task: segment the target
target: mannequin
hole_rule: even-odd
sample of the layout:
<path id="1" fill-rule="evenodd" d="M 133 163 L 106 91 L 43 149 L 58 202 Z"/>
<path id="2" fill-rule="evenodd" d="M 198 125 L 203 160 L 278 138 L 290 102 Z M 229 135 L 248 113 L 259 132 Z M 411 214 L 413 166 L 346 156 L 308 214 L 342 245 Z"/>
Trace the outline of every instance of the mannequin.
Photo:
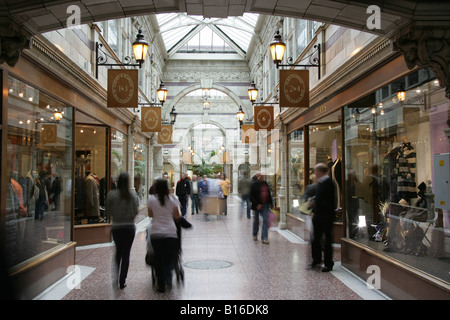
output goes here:
<path id="1" fill-rule="evenodd" d="M 86 199 L 85 216 L 89 217 L 90 216 L 99 216 L 100 212 L 99 203 L 99 183 L 96 178 L 94 174 L 87 172 L 86 174 L 85 185 Z"/>

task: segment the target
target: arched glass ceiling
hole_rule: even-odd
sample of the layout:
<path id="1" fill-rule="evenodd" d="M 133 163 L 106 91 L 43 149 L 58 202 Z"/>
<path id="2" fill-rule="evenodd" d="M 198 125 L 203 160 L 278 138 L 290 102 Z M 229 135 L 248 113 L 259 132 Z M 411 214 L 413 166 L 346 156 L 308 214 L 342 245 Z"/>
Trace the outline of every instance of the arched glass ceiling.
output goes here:
<path id="1" fill-rule="evenodd" d="M 221 53 L 228 52 L 235 52 L 246 54 L 251 40 L 254 34 L 254 29 L 258 18 L 258 14 L 245 13 L 240 17 L 218 18 L 203 18 L 203 16 L 189 16 L 185 13 L 169 13 L 167 14 L 157 14 L 156 16 L 159 26 L 161 35 L 168 53 L 172 54 L 178 51 L 183 52 L 217 52 Z"/>

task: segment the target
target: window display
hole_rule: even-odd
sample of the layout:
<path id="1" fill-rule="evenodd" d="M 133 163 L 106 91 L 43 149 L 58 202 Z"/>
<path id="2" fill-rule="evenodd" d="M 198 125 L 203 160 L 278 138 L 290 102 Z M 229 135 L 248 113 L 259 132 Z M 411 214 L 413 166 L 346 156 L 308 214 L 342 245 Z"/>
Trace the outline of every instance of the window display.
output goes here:
<path id="1" fill-rule="evenodd" d="M 107 223 L 105 212 L 105 201 L 108 190 L 108 184 L 114 180 L 108 177 L 108 145 L 107 141 L 108 133 L 108 128 L 103 126 L 85 125 L 76 125 L 76 148 L 75 177 L 75 225 L 84 224 Z"/>
<path id="2" fill-rule="evenodd" d="M 444 244 L 450 235 L 448 224 L 449 211 L 437 208 L 434 198 L 436 182 L 443 178 L 435 175 L 434 161 L 435 155 L 450 154 L 450 145 L 445 136 L 444 130 L 450 117 L 450 106 L 443 91 L 436 80 L 430 80 L 432 74 L 426 70 L 420 70 L 407 77 L 380 89 L 372 95 L 374 104 L 363 107 L 344 107 L 345 120 L 345 157 L 346 209 L 348 225 L 347 236 L 368 246 L 444 280 L 449 282 L 448 267 L 450 248 Z M 396 94 L 401 86 L 408 88 L 404 102 L 399 100 Z"/>
<path id="3" fill-rule="evenodd" d="M 72 143 L 73 109 L 66 106 L 40 91 L 12 77 L 8 77 L 8 121 L 7 166 L 9 174 L 4 176 L 4 183 L 8 185 L 8 192 L 6 196 L 6 260 L 11 268 L 60 245 L 69 243 L 71 239 L 72 159 L 73 152 Z"/>
<path id="4" fill-rule="evenodd" d="M 304 138 L 303 131 L 298 130 L 289 134 L 288 148 L 289 152 L 288 158 L 289 168 L 289 174 L 288 178 L 289 188 L 289 212 L 297 214 L 301 211 L 305 211 L 305 208 L 299 208 L 302 200 L 301 197 L 304 193 L 305 186 L 304 185 Z"/>

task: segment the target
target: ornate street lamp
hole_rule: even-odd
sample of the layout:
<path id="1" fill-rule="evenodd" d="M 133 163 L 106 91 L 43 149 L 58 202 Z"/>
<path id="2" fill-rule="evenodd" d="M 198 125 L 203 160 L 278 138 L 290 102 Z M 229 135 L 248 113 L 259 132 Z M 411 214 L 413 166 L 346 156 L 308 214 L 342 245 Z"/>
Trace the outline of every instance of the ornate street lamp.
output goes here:
<path id="1" fill-rule="evenodd" d="M 167 98 L 167 92 L 168 92 L 163 82 L 161 81 L 159 89 L 157 91 L 158 100 L 160 101 L 161 105 L 163 105 Z"/>
<path id="2" fill-rule="evenodd" d="M 175 121 L 176 121 L 177 113 L 174 106 L 173 107 L 170 113 L 171 124 L 174 125 Z"/>

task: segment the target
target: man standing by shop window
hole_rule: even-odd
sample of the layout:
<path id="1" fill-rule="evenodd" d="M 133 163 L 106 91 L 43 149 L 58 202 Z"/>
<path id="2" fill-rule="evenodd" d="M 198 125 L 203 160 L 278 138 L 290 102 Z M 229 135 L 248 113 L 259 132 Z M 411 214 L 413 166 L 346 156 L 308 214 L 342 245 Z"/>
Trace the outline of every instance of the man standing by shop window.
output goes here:
<path id="1" fill-rule="evenodd" d="M 190 180 L 189 182 L 187 173 L 181 173 L 181 175 L 180 179 L 177 183 L 176 188 L 176 194 L 180 202 L 181 206 L 181 212 L 183 217 L 186 217 L 188 201 L 188 197 L 190 194 Z"/>
<path id="2" fill-rule="evenodd" d="M 314 268 L 320 264 L 322 260 L 322 253 L 321 240 L 323 235 L 325 236 L 324 251 L 324 267 L 322 268 L 322 272 L 328 272 L 332 270 L 334 264 L 332 258 L 332 228 L 335 215 L 335 201 L 334 186 L 332 181 L 328 174 L 328 168 L 324 163 L 319 163 L 314 168 L 315 174 L 317 181 L 317 186 L 315 196 L 312 207 L 312 220 L 314 233 L 312 243 L 312 255 L 313 261 L 309 268 Z"/>

